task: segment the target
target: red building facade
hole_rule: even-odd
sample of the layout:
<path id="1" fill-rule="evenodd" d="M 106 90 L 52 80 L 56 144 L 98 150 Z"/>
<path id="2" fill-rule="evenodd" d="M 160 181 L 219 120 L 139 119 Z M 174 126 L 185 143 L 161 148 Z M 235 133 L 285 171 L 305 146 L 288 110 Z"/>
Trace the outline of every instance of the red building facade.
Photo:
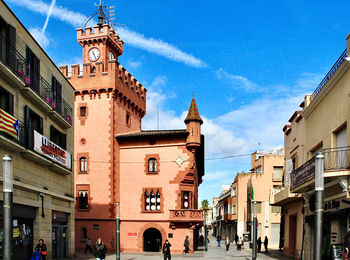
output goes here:
<path id="1" fill-rule="evenodd" d="M 165 131 L 141 131 L 141 121 L 146 112 L 146 89 L 122 66 L 118 62 L 118 58 L 123 52 L 123 42 L 108 24 L 91 28 L 77 29 L 77 39 L 83 50 L 83 70 L 81 74 L 79 65 L 72 65 L 70 76 L 68 72 L 68 66 L 60 67 L 61 71 L 76 89 L 75 98 L 75 132 L 74 157 L 76 209 L 76 249 L 83 249 L 88 236 L 94 242 L 100 236 L 110 250 L 115 250 L 115 211 L 115 203 L 120 202 L 121 251 L 159 251 L 162 243 L 169 238 L 173 252 L 182 252 L 185 236 L 190 237 L 191 251 L 195 249 L 198 228 L 203 224 L 202 211 L 198 210 L 198 186 L 201 182 L 204 171 L 204 138 L 201 134 L 201 120 L 194 98 L 185 122 L 186 129 Z"/>

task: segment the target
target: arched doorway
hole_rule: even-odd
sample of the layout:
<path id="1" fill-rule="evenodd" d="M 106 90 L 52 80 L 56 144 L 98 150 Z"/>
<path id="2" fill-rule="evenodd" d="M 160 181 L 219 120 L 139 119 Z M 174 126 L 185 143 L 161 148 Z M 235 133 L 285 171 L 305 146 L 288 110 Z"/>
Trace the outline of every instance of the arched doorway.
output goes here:
<path id="1" fill-rule="evenodd" d="M 150 228 L 146 230 L 145 230 L 143 234 L 143 248 L 145 252 L 158 252 L 161 250 L 162 244 L 162 237 L 161 233 L 158 229 L 154 228 Z"/>

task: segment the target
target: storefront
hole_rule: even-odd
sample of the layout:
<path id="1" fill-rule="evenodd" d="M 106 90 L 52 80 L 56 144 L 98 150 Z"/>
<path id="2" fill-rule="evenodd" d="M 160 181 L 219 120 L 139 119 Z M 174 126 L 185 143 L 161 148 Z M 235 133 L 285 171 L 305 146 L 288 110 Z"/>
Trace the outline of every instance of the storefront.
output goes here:
<path id="1" fill-rule="evenodd" d="M 13 209 L 13 239 L 12 243 L 13 247 L 12 252 L 13 256 L 12 260 L 17 260 L 30 259 L 33 252 L 33 223 L 35 216 L 35 209 L 36 208 L 17 204 L 14 204 Z M 4 232 L 3 223 L 3 203 L 1 200 L 0 205 L 0 257 L 2 260 L 3 254 L 3 236 Z"/>
<path id="2" fill-rule="evenodd" d="M 59 259 L 68 257 L 68 225 L 67 227 L 68 222 L 68 218 L 69 214 L 67 213 L 56 211 L 52 211 L 52 258 L 55 259 Z"/>

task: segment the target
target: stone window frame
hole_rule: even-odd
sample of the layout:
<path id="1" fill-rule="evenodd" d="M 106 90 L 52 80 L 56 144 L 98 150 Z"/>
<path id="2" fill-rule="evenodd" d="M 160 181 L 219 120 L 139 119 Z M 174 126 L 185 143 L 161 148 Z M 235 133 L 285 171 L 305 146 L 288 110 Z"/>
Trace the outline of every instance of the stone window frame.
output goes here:
<path id="1" fill-rule="evenodd" d="M 146 154 L 144 159 L 145 161 L 144 165 L 145 169 L 144 168 L 144 173 L 147 174 L 152 175 L 161 173 L 160 172 L 160 158 L 159 154 Z M 157 166 L 156 171 L 149 171 L 149 160 L 151 159 L 155 159 L 157 163 Z"/>
<path id="2" fill-rule="evenodd" d="M 89 174 L 90 170 L 90 160 L 89 153 L 87 152 L 83 153 L 77 153 L 77 165 L 76 172 L 79 174 Z M 86 158 L 87 162 L 86 171 L 81 171 L 81 158 Z"/>
<path id="3" fill-rule="evenodd" d="M 77 184 L 76 187 L 76 207 L 77 211 L 86 212 L 90 211 L 92 207 L 91 208 L 91 203 L 92 199 L 90 189 L 90 184 Z M 88 208 L 86 209 L 80 209 L 79 206 L 79 195 L 80 191 L 87 191 L 88 193 Z"/>
<path id="4" fill-rule="evenodd" d="M 81 125 L 85 125 L 85 122 L 89 114 L 89 111 L 87 102 L 82 102 L 84 103 L 79 103 L 78 105 L 77 116 L 80 121 Z M 85 116 L 82 116 L 81 113 L 81 107 L 85 107 L 86 108 L 85 112 Z"/>
<path id="5" fill-rule="evenodd" d="M 149 214 L 160 213 L 164 213 L 164 203 L 163 205 L 164 199 L 163 193 L 161 187 L 149 187 L 145 188 L 142 188 L 142 192 L 140 200 L 141 202 L 141 213 Z M 160 206 L 160 210 L 145 210 L 146 204 L 145 192 L 146 192 L 150 193 L 152 190 L 156 193 L 159 189 L 160 195 L 160 203 L 159 201 Z"/>

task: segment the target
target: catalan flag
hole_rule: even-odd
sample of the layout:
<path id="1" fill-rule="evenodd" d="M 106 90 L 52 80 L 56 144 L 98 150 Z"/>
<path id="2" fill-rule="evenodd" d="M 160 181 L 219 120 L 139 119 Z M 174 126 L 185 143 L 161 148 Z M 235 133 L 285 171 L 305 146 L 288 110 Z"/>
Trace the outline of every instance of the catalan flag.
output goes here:
<path id="1" fill-rule="evenodd" d="M 5 111 L 1 109 L 0 110 L 0 131 L 4 132 L 12 136 L 17 139 L 18 137 L 18 135 L 19 121 L 11 115 Z"/>

